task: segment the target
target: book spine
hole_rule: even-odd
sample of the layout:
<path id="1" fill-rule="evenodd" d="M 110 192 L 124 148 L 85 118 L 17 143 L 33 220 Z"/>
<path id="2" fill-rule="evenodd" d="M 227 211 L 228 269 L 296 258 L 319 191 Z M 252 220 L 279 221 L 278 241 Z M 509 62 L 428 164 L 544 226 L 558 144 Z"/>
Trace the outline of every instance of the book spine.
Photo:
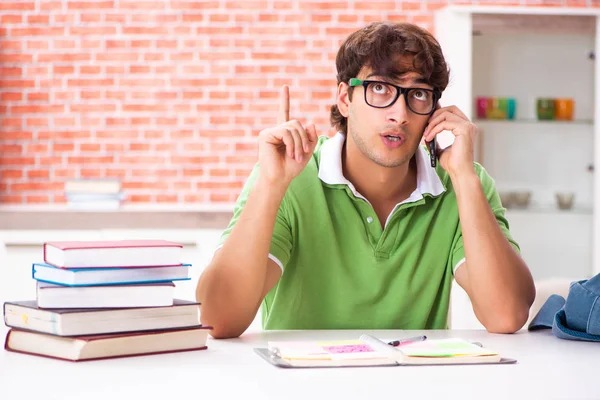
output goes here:
<path id="1" fill-rule="evenodd" d="M 47 261 L 46 253 L 47 243 L 44 243 L 43 246 L 43 259 L 45 263 L 49 263 Z"/>
<path id="2" fill-rule="evenodd" d="M 64 335 L 62 332 L 62 328 L 59 327 L 56 322 L 53 322 L 51 330 L 35 329 L 27 326 L 10 324 L 5 323 L 6 326 L 12 329 L 29 332 L 44 334 L 61 337 L 67 337 L 75 335 Z"/>
<path id="3" fill-rule="evenodd" d="M 5 339 L 4 348 L 6 350 L 11 350 L 8 345 L 10 336 L 12 332 L 12 329 L 10 329 L 7 334 Z M 6 303 L 4 306 L 6 307 Z"/>
<path id="4" fill-rule="evenodd" d="M 73 362 L 80 362 L 112 359 L 132 357 L 153 355 L 194 351 L 206 350 L 208 346 L 201 346 L 203 347 L 185 349 L 164 351 L 150 352 L 130 354 L 109 356 L 88 358 L 80 359 L 74 359 L 52 356 L 44 354 L 24 351 L 20 350 L 16 350 L 8 347 L 5 347 L 6 350 L 11 352 L 41 357 L 58 360 Z"/>
<path id="5" fill-rule="evenodd" d="M 75 360 L 67 358 L 58 357 L 37 353 L 24 351 L 20 350 L 16 350 L 9 347 L 7 349 L 5 346 L 5 350 L 16 353 L 47 358 L 50 359 L 65 361 L 74 362 L 81 361 L 79 360 Z"/>

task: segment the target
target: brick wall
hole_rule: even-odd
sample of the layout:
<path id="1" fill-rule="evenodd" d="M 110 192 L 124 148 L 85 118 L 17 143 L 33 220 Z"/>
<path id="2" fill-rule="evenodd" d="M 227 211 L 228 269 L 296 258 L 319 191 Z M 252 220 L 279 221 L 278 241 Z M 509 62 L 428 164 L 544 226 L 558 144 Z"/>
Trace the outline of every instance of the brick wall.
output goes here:
<path id="1" fill-rule="evenodd" d="M 0 203 L 64 203 L 63 188 L 65 179 L 85 177 L 121 177 L 128 202 L 233 203 L 257 157 L 256 136 L 262 128 L 274 124 L 279 86 L 290 84 L 292 100 L 291 117 L 316 123 L 320 134 L 332 134 L 328 119 L 335 92 L 334 58 L 338 47 L 347 34 L 374 20 L 410 21 L 431 30 L 434 10 L 451 3 L 473 3 L 469 1 L 436 0 L 426 1 L 340 1 L 226 0 L 204 1 L 170 0 L 109 0 L 87 1 L 47 0 L 24 1 L 0 0 Z M 493 4 L 599 7 L 600 0 L 488 1 L 478 3 Z"/>

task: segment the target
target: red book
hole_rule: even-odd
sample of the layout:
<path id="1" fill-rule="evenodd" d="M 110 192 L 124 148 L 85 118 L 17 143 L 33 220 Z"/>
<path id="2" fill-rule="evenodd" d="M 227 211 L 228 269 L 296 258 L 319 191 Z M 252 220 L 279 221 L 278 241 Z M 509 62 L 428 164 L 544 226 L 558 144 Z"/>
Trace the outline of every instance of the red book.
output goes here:
<path id="1" fill-rule="evenodd" d="M 43 245 L 44 259 L 45 263 L 61 268 L 110 268 L 164 266 L 174 266 L 181 265 L 180 257 L 183 246 L 180 244 L 163 240 L 116 240 L 114 241 L 64 241 L 48 242 Z"/>
<path id="2" fill-rule="evenodd" d="M 16 329 L 9 330 L 5 342 L 5 349 L 9 351 L 52 358 L 70 361 L 83 361 L 135 356 L 207 349 L 206 343 L 210 327 L 204 326 L 197 326 L 189 328 L 126 333 L 71 337 L 63 337 Z"/>

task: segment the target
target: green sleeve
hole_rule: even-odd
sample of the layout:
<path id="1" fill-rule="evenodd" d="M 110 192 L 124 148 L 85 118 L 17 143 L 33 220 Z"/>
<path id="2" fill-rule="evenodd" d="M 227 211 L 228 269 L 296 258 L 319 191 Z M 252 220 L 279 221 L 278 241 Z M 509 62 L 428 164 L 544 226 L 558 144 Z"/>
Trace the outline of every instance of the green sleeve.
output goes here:
<path id="1" fill-rule="evenodd" d="M 480 164 L 475 163 L 475 169 L 480 179 L 485 195 L 490 206 L 503 233 L 515 250 L 520 254 L 520 248 L 518 244 L 512 237 L 509 227 L 509 223 L 505 216 L 505 209 L 502 205 L 498 194 L 496 190 L 494 180 Z M 465 254 L 461 228 L 459 223 L 454 239 L 451 254 L 451 265 L 454 272 L 461 261 L 465 258 Z"/>
<path id="2" fill-rule="evenodd" d="M 289 260 L 293 243 L 292 232 L 289 222 L 286 195 L 281 204 L 276 219 L 268 257 L 274 261 L 283 269 Z M 255 181 L 258 176 L 259 168 L 258 163 L 252 171 L 237 200 L 234 209 L 233 216 L 229 223 L 228 227 L 224 230 L 218 243 L 218 248 L 220 248 L 232 231 L 240 216 L 246 204 L 247 200 Z"/>

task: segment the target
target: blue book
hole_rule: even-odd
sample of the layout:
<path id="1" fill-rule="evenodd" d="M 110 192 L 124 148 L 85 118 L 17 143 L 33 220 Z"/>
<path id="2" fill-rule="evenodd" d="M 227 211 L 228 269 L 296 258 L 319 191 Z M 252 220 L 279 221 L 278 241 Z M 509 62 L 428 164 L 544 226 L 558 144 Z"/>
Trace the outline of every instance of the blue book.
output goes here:
<path id="1" fill-rule="evenodd" d="M 134 268 L 130 267 L 122 268 L 91 268 L 69 269 L 60 268 L 44 263 L 34 263 L 32 266 L 32 277 L 37 281 L 66 286 L 88 286 L 111 285 L 138 283 L 150 283 L 169 282 L 183 280 L 190 280 L 189 271 L 191 264 L 184 264 L 176 266 L 163 266 Z"/>

